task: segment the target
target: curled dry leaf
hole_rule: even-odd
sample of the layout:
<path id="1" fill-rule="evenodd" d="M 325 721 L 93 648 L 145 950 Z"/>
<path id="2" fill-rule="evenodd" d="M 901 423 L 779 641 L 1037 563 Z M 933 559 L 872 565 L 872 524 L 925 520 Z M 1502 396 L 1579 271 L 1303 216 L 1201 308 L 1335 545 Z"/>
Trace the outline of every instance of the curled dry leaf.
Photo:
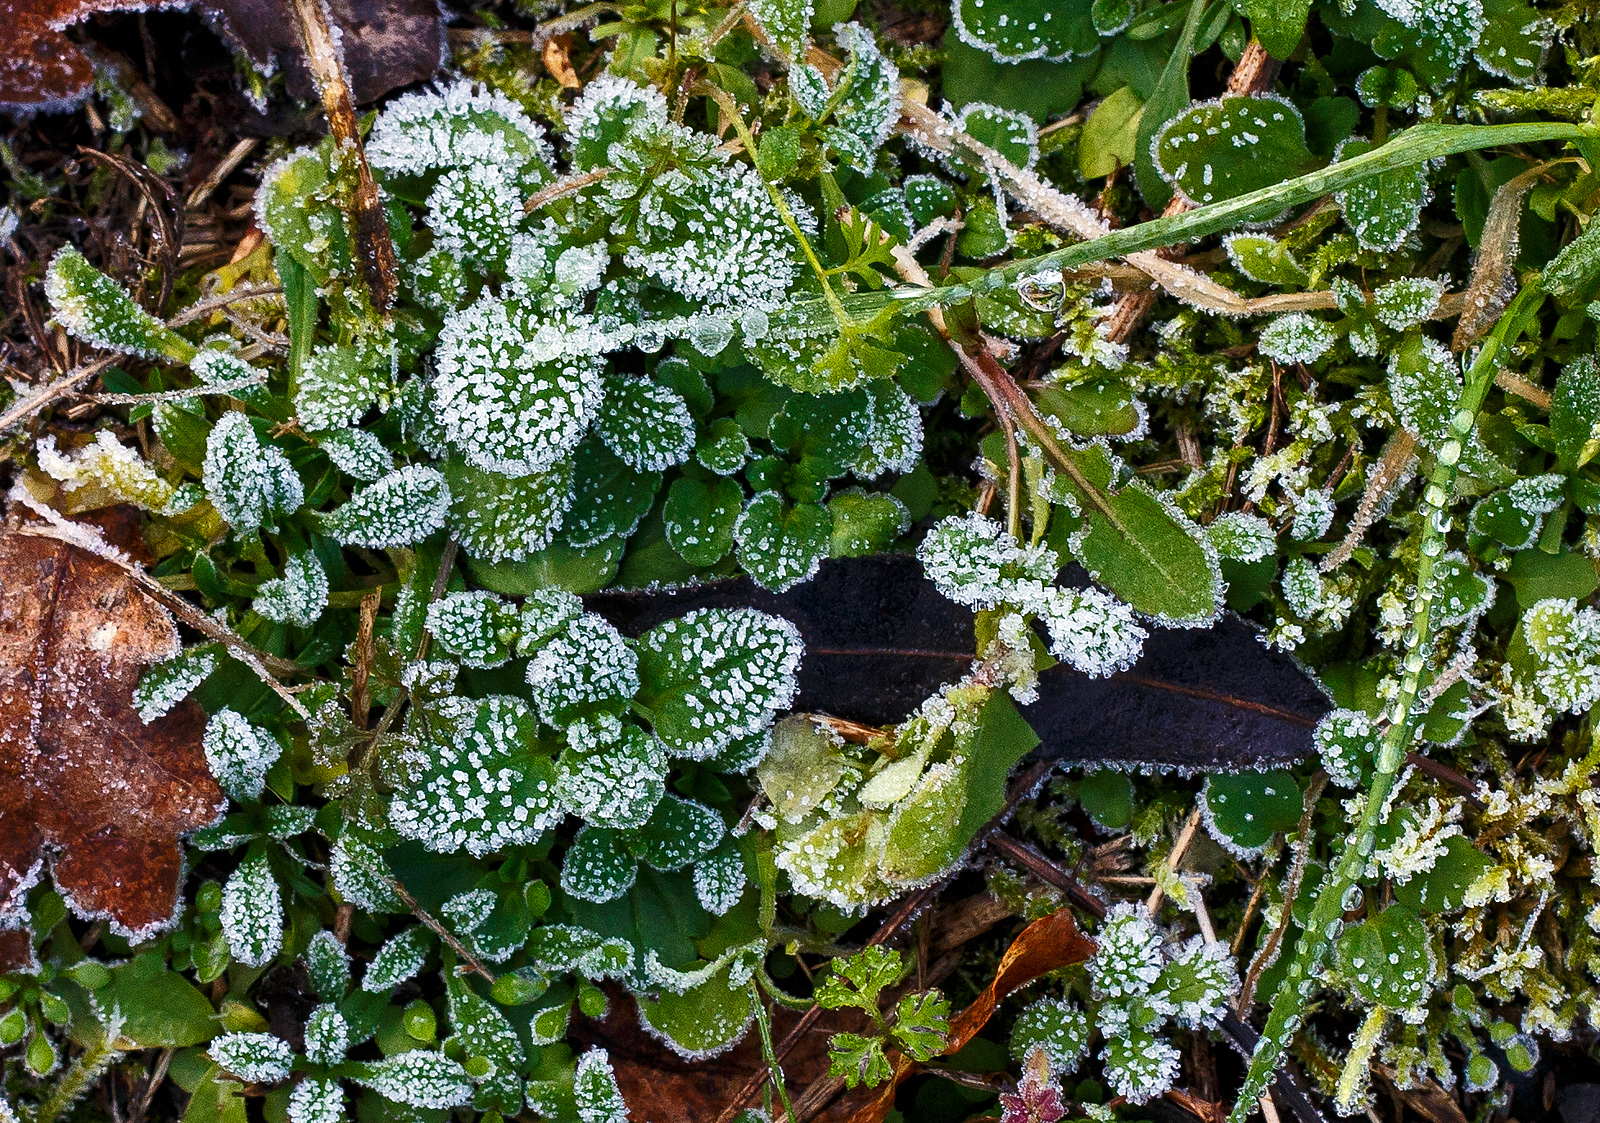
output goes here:
<path id="1" fill-rule="evenodd" d="M 57 540 L 11 530 L 0 532 L 0 925 L 24 918 L 24 894 L 38 880 L 49 855 L 55 887 L 79 916 L 107 918 L 115 932 L 145 936 L 169 923 L 176 912 L 184 862 L 179 836 L 216 820 L 227 806 L 200 749 L 205 715 L 190 701 L 146 726 L 132 704 L 131 693 L 147 665 L 175 654 L 179 640 L 173 620 L 113 562 Z M 108 538 L 115 544 L 137 541 L 137 511 L 115 520 Z"/>
<path id="2" fill-rule="evenodd" d="M 64 29 L 97 13 L 146 10 L 166 6 L 152 0 L 0 0 L 0 27 L 7 32 L 0 40 L 0 111 L 57 112 L 75 107 L 89 92 L 94 76 L 92 61 L 64 33 Z M 340 28 L 355 101 L 368 102 L 395 88 L 431 78 L 441 67 L 445 46 L 440 10 L 434 0 L 329 0 L 329 11 Z M 316 94 L 304 64 L 299 29 L 290 0 L 202 0 L 199 7 L 230 45 L 247 54 L 257 69 L 267 74 L 286 66 L 290 94 L 303 98 Z"/>

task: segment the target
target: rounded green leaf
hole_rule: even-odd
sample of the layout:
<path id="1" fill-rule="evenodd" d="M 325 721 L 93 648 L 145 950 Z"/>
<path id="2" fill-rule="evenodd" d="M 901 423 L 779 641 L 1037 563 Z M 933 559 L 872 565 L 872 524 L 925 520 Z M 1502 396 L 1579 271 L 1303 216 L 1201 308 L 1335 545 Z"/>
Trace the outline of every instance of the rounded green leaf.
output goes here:
<path id="1" fill-rule="evenodd" d="M 1163 179 L 1195 206 L 1228 200 L 1311 171 L 1318 162 L 1306 146 L 1303 118 L 1292 103 L 1275 95 L 1226 96 L 1218 101 L 1198 103 L 1167 122 L 1157 134 L 1154 146 L 1155 165 Z"/>
<path id="2" fill-rule="evenodd" d="M 1425 999 L 1431 988 L 1434 963 L 1426 928 L 1411 910 L 1401 905 L 1395 905 L 1344 932 L 1337 943 L 1337 965 L 1351 991 L 1364 1002 L 1397 1010 L 1415 1007 Z"/>
<path id="3" fill-rule="evenodd" d="M 1302 793 L 1292 774 L 1282 771 L 1209 774 L 1202 792 L 1202 817 L 1212 837 L 1236 856 L 1259 853 L 1277 832 L 1294 830 L 1302 814 Z"/>
<path id="4" fill-rule="evenodd" d="M 697 567 L 711 566 L 721 560 L 733 546 L 735 525 L 739 518 L 745 492 L 736 481 L 726 478 L 705 482 L 687 477 L 673 481 L 662 513 L 667 542 L 688 563 Z"/>

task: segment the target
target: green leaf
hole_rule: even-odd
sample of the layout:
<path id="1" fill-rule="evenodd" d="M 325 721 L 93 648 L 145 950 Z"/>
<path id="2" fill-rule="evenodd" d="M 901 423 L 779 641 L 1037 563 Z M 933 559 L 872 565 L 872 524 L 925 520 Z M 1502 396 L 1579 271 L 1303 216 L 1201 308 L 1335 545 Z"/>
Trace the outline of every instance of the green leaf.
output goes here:
<path id="1" fill-rule="evenodd" d="M 798 458 L 802 470 L 815 480 L 831 479 L 844 475 L 858 459 L 863 447 L 872 435 L 873 402 L 865 389 L 837 393 L 792 395 L 772 419 L 768 435 L 776 447 Z"/>
<path id="2" fill-rule="evenodd" d="M 827 506 L 832 522 L 830 557 L 859 557 L 884 552 L 895 539 L 909 529 L 910 521 L 904 505 L 891 495 L 858 491 L 848 491 L 837 494 L 830 499 Z"/>
<path id="3" fill-rule="evenodd" d="M 1242 11 L 1250 21 L 1252 32 L 1269 54 L 1278 59 L 1288 59 L 1296 49 L 1304 33 L 1311 6 L 1311 0 L 1243 0 Z"/>
<path id="4" fill-rule="evenodd" d="M 1118 168 L 1133 165 L 1137 154 L 1137 137 L 1145 106 L 1143 101 L 1127 86 L 1117 90 L 1102 101 L 1085 124 L 1079 140 L 1079 171 L 1087 179 L 1109 175 Z"/>
<path id="5" fill-rule="evenodd" d="M 883 1039 L 845 1032 L 834 1034 L 829 1043 L 829 1076 L 843 1077 L 847 1088 L 855 1088 L 859 1083 L 873 1088 L 893 1076 L 893 1068 L 884 1052 Z"/>
<path id="6" fill-rule="evenodd" d="M 182 1123 L 247 1123 L 247 1103 L 238 1081 L 224 1078 L 220 1066 L 211 1065 L 191 1090 L 189 1102 L 182 1117 Z"/>
<path id="7" fill-rule="evenodd" d="M 1543 61 L 1556 29 L 1554 21 L 1523 0 L 1483 0 L 1481 33 L 1474 48 L 1474 57 L 1485 71 L 1523 86 L 1535 85 L 1539 79 Z"/>
<path id="8" fill-rule="evenodd" d="M 810 43 L 809 30 L 814 11 L 813 0 L 750 0 L 750 10 L 777 48 L 794 61 L 803 61 L 806 50 Z"/>
<path id="9" fill-rule="evenodd" d="M 712 973 L 711 977 L 681 994 L 663 987 L 656 999 L 642 998 L 639 1002 L 640 1016 L 647 1027 L 663 1038 L 672 1050 L 688 1060 L 702 1060 L 720 1053 L 743 1037 L 755 1014 L 749 985 L 735 985 L 730 978 L 731 963 L 722 969 Z"/>
<path id="10" fill-rule="evenodd" d="M 1309 284 L 1309 276 L 1296 260 L 1286 245 L 1270 236 L 1255 234 L 1238 234 L 1224 238 L 1224 244 L 1233 266 L 1250 279 L 1265 284 L 1299 287 Z"/>
<path id="11" fill-rule="evenodd" d="M 1191 0 L 1180 36 L 1167 57 L 1159 78 L 1146 101 L 1138 130 L 1134 164 L 1136 184 L 1147 205 L 1153 209 L 1163 208 L 1171 196 L 1171 191 L 1157 165 L 1153 148 L 1158 133 L 1170 120 L 1186 110 L 1191 104 L 1188 76 L 1190 62 L 1195 53 L 1195 42 L 1208 6 L 1207 0 Z"/>
<path id="12" fill-rule="evenodd" d="M 457 1062 L 441 1054 L 422 1050 L 414 1050 L 395 1055 L 373 1063 L 361 1065 L 351 1077 L 358 1083 L 395 1102 L 425 1109 L 440 1109 L 464 1106 L 473 1099 L 467 1071 Z"/>
<path id="13" fill-rule="evenodd" d="M 817 986 L 814 996 L 815 1002 L 827 1009 L 858 1008 L 873 1014 L 877 1011 L 881 991 L 898 983 L 905 973 L 905 966 L 900 952 L 878 945 L 870 945 L 854 955 L 833 960 L 829 972 Z"/>
<path id="14" fill-rule="evenodd" d="M 963 43 L 987 53 L 997 61 L 1009 64 L 1037 58 L 1057 62 L 1092 53 L 1099 47 L 1099 35 L 1092 17 L 1092 5 L 1086 0 L 1010 0 L 1006 4 L 986 3 L 981 0 L 954 0 L 951 12 L 953 26 Z"/>
<path id="15" fill-rule="evenodd" d="M 644 826 L 666 791 L 667 758 L 663 746 L 652 736 L 632 724 L 624 724 L 619 740 L 587 749 L 569 745 L 556 765 L 556 794 L 568 811 L 595 825 L 622 829 Z"/>
<path id="16" fill-rule="evenodd" d="M 637 472 L 657 472 L 687 460 L 694 447 L 694 422 L 684 398 L 675 391 L 646 377 L 627 377 L 612 375 L 605 379 L 605 395 L 595 420 L 595 431 L 616 456 Z"/>
<path id="17" fill-rule="evenodd" d="M 573 459 L 572 505 L 560 523 L 569 544 L 584 550 L 613 537 L 627 538 L 632 535 L 651 508 L 662 481 L 660 471 L 639 471 L 626 464 L 599 441 L 591 438 L 580 445 Z M 546 542 L 533 548 L 542 549 Z"/>
<path id="18" fill-rule="evenodd" d="M 491 1003 L 474 992 L 462 976 L 446 971 L 446 985 L 450 1020 L 455 1030 L 452 1040 L 467 1057 L 483 1058 L 493 1065 L 489 1073 L 478 1079 L 473 1105 L 478 1111 L 497 1110 L 505 1115 L 514 1115 L 522 1109 L 523 1086 L 519 1074 L 526 1062 L 525 1052 L 513 1026 Z"/>
<path id="19" fill-rule="evenodd" d="M 1369 1004 L 1399 1010 L 1417 1007 L 1431 991 L 1434 964 L 1426 928 L 1411 910 L 1401 905 L 1393 905 L 1361 924 L 1348 929 L 1337 943 L 1337 961 L 1340 972 L 1353 993 Z"/>
<path id="20" fill-rule="evenodd" d="M 601 903 L 612 901 L 626 894 L 633 885 L 638 871 L 638 860 L 628 851 L 623 833 L 607 828 L 584 826 L 578 833 L 563 859 L 560 876 L 561 888 L 580 900 Z"/>
<path id="21" fill-rule="evenodd" d="M 520 561 L 489 562 L 468 554 L 465 566 L 473 582 L 481 587 L 501 594 L 525 596 L 542 589 L 563 589 L 582 595 L 598 591 L 608 585 L 616 573 L 626 545 L 622 538 L 604 539 L 591 547 L 577 548 L 560 539 Z"/>
<path id="22" fill-rule="evenodd" d="M 601 728 L 610 722 L 595 719 L 625 713 L 639 685 L 639 660 L 632 643 L 601 617 L 586 613 L 574 619 L 545 644 L 530 663 L 526 675 L 539 716 L 547 724 L 563 731 L 578 721 L 590 722 Z"/>
<path id="23" fill-rule="evenodd" d="M 1593 459 L 1600 450 L 1600 386 L 1600 367 L 1591 356 L 1579 356 L 1563 369 L 1557 379 L 1551 402 L 1549 424 L 1556 441 L 1560 472 L 1572 474 Z"/>
<path id="24" fill-rule="evenodd" d="M 449 494 L 448 522 L 453 533 L 468 553 L 489 562 L 519 561 L 549 545 L 572 502 L 573 469 L 571 460 L 559 462 L 545 473 L 517 478 L 480 469 L 456 457 L 445 462 L 445 473 Z"/>
<path id="25" fill-rule="evenodd" d="M 657 805 L 648 822 L 629 837 L 627 844 L 631 853 L 657 870 L 668 872 L 679 870 L 714 850 L 727 831 L 720 815 L 703 804 L 668 794 Z"/>
<path id="26" fill-rule="evenodd" d="M 1394 251 L 1418 225 L 1422 208 L 1431 196 L 1425 166 L 1414 166 L 1386 171 L 1352 184 L 1335 194 L 1346 220 L 1364 248 L 1382 252 Z M 1354 138 L 1341 143 L 1335 154 L 1336 161 L 1362 155 L 1372 150 L 1370 141 Z"/>
<path id="27" fill-rule="evenodd" d="M 1394 885 L 1395 898 L 1398 903 L 1419 913 L 1441 913 L 1454 911 L 1462 906 L 1467 889 L 1495 865 L 1492 859 L 1474 847 L 1468 839 L 1458 835 L 1444 840 L 1445 852 L 1436 859 L 1431 869 Z"/>
<path id="28" fill-rule="evenodd" d="M 1224 96 L 1220 101 L 1197 104 L 1166 123 L 1154 141 L 1155 164 L 1162 177 L 1195 206 L 1237 198 L 1313 169 L 1319 163 L 1306 146 L 1304 122 L 1297 108 L 1285 98 L 1267 94 L 1247 96 Z"/>
<path id="29" fill-rule="evenodd" d="M 1525 611 L 1544 599 L 1575 599 L 1581 602 L 1600 589 L 1600 581 L 1593 562 L 1584 554 L 1575 552 L 1546 553 L 1542 550 L 1529 550 L 1515 555 L 1503 577 L 1513 586 L 1519 608 Z"/>
<path id="30" fill-rule="evenodd" d="M 1494 600 L 1495 586 L 1492 578 L 1475 571 L 1465 556 L 1458 552 L 1452 552 L 1440 558 L 1434 565 L 1439 584 L 1436 599 L 1439 627 L 1456 627 L 1475 617 L 1488 609 Z"/>
<path id="31" fill-rule="evenodd" d="M 1302 815 L 1302 793 L 1292 774 L 1282 771 L 1208 774 L 1202 793 L 1203 820 L 1213 838 L 1232 853 L 1241 856 L 1258 854 L 1276 833 L 1295 829 Z"/>
<path id="32" fill-rule="evenodd" d="M 1221 577 L 1215 552 L 1201 531 L 1166 498 L 1136 479 L 1114 494 L 1108 491 L 1113 475 L 1113 457 L 1103 445 L 1097 444 L 1065 451 L 1108 509 L 1102 511 L 1079 486 L 1060 473 L 1057 482 L 1075 499 L 1083 518 L 1081 534 L 1073 534 L 1067 518 L 1052 519 L 1051 542 L 1063 553 L 1071 552 L 1099 583 L 1129 605 L 1168 626 L 1191 626 L 1211 621 L 1221 606 Z"/>
<path id="33" fill-rule="evenodd" d="M 1048 385 L 1035 392 L 1034 399 L 1039 412 L 1057 422 L 1069 433 L 1077 437 L 1126 436 L 1137 431 L 1144 418 L 1144 410 L 1127 383 L 1112 379 L 1097 379 L 1092 381 L 1067 385 Z"/>
<path id="34" fill-rule="evenodd" d="M 898 69 L 878 47 L 870 30 L 851 22 L 836 28 L 837 43 L 848 51 L 848 64 L 839 79 L 842 88 L 836 88 L 831 99 L 833 122 L 825 133 L 827 143 L 859 169 L 869 172 L 898 115 L 900 76 Z"/>
<path id="35" fill-rule="evenodd" d="M 672 483 L 662 512 L 667 542 L 684 560 L 698 568 L 709 567 L 720 561 L 733 547 L 735 525 L 739 518 L 744 496 L 743 488 L 733 479 L 721 478 L 707 482 L 682 476 Z"/>
<path id="36" fill-rule="evenodd" d="M 118 1010 L 123 1018 L 121 1034 L 143 1048 L 181 1048 L 207 1042 L 219 1031 L 211 1001 L 182 975 L 167 969 L 160 953 L 146 952 L 135 956 L 128 964 L 111 969 L 111 983 L 95 993 L 95 1000 L 103 1011 Z"/>
<path id="37" fill-rule="evenodd" d="M 656 735 L 666 743 L 671 754 L 697 760 L 710 759 L 732 742 L 767 728 L 776 712 L 788 707 L 798 686 L 796 676 L 803 648 L 798 632 L 787 620 L 748 609 L 702 609 L 657 626 L 638 640 L 641 684 L 636 703 L 648 714 Z"/>
<path id="38" fill-rule="evenodd" d="M 948 1017 L 951 1004 L 938 990 L 908 994 L 902 997 L 896 1007 L 892 1035 L 908 1055 L 921 1063 L 930 1060 L 944 1049 L 950 1029 Z"/>
<path id="39" fill-rule="evenodd" d="M 1135 810 L 1133 785 L 1125 772 L 1114 769 L 1101 769 L 1087 772 L 1077 783 L 1077 798 L 1085 813 L 1101 828 L 1112 831 L 1119 830 L 1130 822 Z"/>
<path id="40" fill-rule="evenodd" d="M 775 592 L 781 592 L 812 577 L 830 550 L 832 535 L 831 517 L 826 508 L 814 503 L 787 504 L 779 493 L 765 490 L 748 501 L 734 528 L 740 564 L 758 584 Z"/>
<path id="41" fill-rule="evenodd" d="M 1492 493 L 1474 505 L 1468 520 L 1469 534 L 1494 539 L 1511 551 L 1526 550 L 1535 543 L 1543 526 L 1545 516 L 1557 508 L 1565 497 L 1566 477 L 1555 474 L 1520 479 L 1509 488 Z"/>

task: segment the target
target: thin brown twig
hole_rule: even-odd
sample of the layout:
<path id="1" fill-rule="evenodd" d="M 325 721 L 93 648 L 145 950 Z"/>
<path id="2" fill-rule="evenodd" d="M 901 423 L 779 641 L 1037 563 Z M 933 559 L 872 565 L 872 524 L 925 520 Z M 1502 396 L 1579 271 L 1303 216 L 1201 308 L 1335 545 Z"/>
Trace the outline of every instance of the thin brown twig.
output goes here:
<path id="1" fill-rule="evenodd" d="M 575 193 L 590 185 L 601 181 L 611 174 L 613 168 L 603 167 L 586 172 L 564 177 L 555 181 L 536 192 L 525 201 L 523 209 L 523 214 L 531 214 L 553 200 Z"/>
<path id="2" fill-rule="evenodd" d="M 141 1123 L 150 1107 L 156 1092 L 164 1080 L 176 1049 L 168 1046 L 161 1051 L 154 1069 L 147 1080 L 136 1105 L 127 1123 Z"/>
<path id="3" fill-rule="evenodd" d="M 4 433 L 25 419 L 41 411 L 53 403 L 74 393 L 79 384 L 95 376 L 118 361 L 118 356 L 106 356 L 77 368 L 20 399 L 0 415 L 0 435 Z"/>
<path id="4" fill-rule="evenodd" d="M 169 327 L 180 327 L 230 305 L 253 299 L 282 294 L 284 289 L 278 285 L 253 286 L 245 283 L 227 292 L 202 299 L 171 317 L 167 322 Z"/>
<path id="5" fill-rule="evenodd" d="M 467 969 L 478 974 L 492 985 L 498 980 L 458 939 L 424 908 L 398 880 L 391 877 L 386 881 L 416 918 L 462 959 Z"/>
<path id="6" fill-rule="evenodd" d="M 1165 863 L 1169 871 L 1175 874 L 1178 867 L 1197 833 L 1201 818 L 1201 811 L 1198 800 L 1168 855 Z M 1154 915 L 1159 908 L 1165 893 L 1159 881 L 1149 895 L 1145 903 L 1147 912 Z"/>
<path id="7" fill-rule="evenodd" d="M 397 291 L 397 261 L 380 195 L 363 147 L 351 93 L 346 83 L 344 59 L 328 23 L 328 14 L 322 0 L 291 0 L 302 35 L 307 64 L 316 83 L 337 149 L 347 159 L 356 179 L 355 188 L 346 201 L 360 265 L 373 308 L 381 314 L 387 312 Z"/>

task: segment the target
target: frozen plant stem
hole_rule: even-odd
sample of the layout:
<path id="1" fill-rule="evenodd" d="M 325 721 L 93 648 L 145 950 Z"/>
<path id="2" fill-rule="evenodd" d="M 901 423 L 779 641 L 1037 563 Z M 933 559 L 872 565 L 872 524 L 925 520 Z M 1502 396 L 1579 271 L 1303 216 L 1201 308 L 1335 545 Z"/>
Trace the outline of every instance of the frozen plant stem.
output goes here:
<path id="1" fill-rule="evenodd" d="M 397 286 L 397 260 L 377 186 L 363 148 L 340 47 L 334 41 L 324 0 L 293 0 L 293 7 L 305 43 L 307 62 L 319 91 L 340 158 L 354 174 L 356 183 L 347 203 L 359 260 L 373 309 L 382 315 L 392 306 Z"/>
<path id="2" fill-rule="evenodd" d="M 1470 367 L 1446 441 L 1440 447 L 1419 507 L 1423 522 L 1412 623 L 1406 634 L 1400 688 L 1387 714 L 1388 725 L 1376 755 L 1375 770 L 1359 822 L 1319 892 L 1308 923 L 1277 993 L 1227 1123 L 1245 1123 L 1269 1084 L 1290 1040 L 1300 1028 L 1304 1006 L 1316 987 L 1316 976 L 1341 929 L 1344 897 L 1366 864 L 1415 729 L 1413 708 L 1430 675 L 1428 663 L 1433 637 L 1432 603 L 1439 593 L 1436 563 L 1444 553 L 1451 524 L 1448 507 L 1462 450 L 1471 433 L 1504 349 L 1529 324 L 1544 298 L 1535 284 L 1522 290 L 1503 314 Z"/>
<path id="3" fill-rule="evenodd" d="M 751 995 L 762 1046 L 763 1056 L 772 1083 L 784 1108 L 786 1119 L 792 1123 L 796 1117 L 786 1089 L 781 1065 L 775 1053 L 766 1006 L 759 988 L 751 982 Z"/>

